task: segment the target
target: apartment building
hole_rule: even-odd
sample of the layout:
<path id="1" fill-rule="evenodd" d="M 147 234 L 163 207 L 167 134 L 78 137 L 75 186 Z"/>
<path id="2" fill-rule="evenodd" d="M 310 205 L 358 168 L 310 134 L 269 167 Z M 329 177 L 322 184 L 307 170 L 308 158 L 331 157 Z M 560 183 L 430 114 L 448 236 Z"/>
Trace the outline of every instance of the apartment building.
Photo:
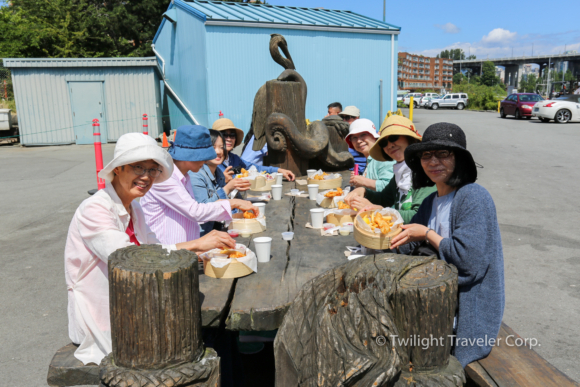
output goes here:
<path id="1" fill-rule="evenodd" d="M 399 90 L 431 89 L 444 89 L 451 90 L 453 82 L 453 59 L 433 58 L 412 54 L 405 52 L 398 53 L 398 86 Z"/>

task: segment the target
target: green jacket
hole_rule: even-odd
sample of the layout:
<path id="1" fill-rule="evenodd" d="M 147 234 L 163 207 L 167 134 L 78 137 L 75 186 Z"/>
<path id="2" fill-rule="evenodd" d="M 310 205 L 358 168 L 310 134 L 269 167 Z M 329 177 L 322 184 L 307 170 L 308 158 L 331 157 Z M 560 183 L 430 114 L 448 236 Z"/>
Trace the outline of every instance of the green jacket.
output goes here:
<path id="1" fill-rule="evenodd" d="M 365 196 L 371 203 L 385 207 L 391 207 L 400 212 L 405 224 L 408 224 L 417 212 L 424 199 L 432 193 L 436 191 L 436 186 L 417 189 L 411 188 L 407 194 L 402 197 L 401 198 L 394 176 L 385 189 L 381 192 L 375 192 L 366 188 Z"/>

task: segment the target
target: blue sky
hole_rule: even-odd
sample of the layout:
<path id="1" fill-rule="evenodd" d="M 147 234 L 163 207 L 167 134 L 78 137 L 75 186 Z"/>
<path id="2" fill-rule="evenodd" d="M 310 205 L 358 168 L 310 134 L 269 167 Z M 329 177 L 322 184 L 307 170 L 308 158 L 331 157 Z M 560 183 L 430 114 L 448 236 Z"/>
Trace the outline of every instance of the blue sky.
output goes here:
<path id="1" fill-rule="evenodd" d="M 533 0 L 521 1 L 490 0 L 482 1 L 465 0 L 461 1 L 450 0 L 444 1 L 439 0 L 429 1 L 424 0 L 402 1 L 387 0 L 386 22 L 403 28 L 399 40 L 399 51 L 408 51 L 414 53 L 434 56 L 443 49 L 462 48 L 482 58 L 489 56 L 489 58 L 511 56 L 512 52 L 517 56 L 532 54 L 532 43 L 534 46 L 534 54 L 553 54 L 574 49 L 580 52 L 580 0 L 561 0 L 554 2 Z M 267 0 L 269 4 L 349 10 L 381 21 L 383 13 L 383 0 Z"/>

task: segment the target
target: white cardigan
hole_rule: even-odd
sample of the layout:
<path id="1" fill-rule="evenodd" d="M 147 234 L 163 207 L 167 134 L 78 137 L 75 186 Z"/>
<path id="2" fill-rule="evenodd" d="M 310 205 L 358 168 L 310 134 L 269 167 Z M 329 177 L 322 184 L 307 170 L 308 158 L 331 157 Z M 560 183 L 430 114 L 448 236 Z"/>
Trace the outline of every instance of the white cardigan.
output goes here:
<path id="1" fill-rule="evenodd" d="M 85 364 L 94 363 L 98 365 L 103 358 L 112 351 L 109 306 L 108 266 L 108 256 L 118 249 L 133 245 L 125 231 L 132 217 L 135 235 L 141 244 L 160 244 L 155 235 L 148 227 L 141 207 L 137 201 L 132 202 L 130 215 L 126 210 L 112 185 L 108 181 L 106 187 L 82 202 L 76 211 L 69 227 L 65 251 L 65 275 L 68 293 L 69 336 L 73 343 L 80 345 L 75 352 L 75 357 Z M 169 250 L 175 249 L 175 245 L 162 246 Z"/>

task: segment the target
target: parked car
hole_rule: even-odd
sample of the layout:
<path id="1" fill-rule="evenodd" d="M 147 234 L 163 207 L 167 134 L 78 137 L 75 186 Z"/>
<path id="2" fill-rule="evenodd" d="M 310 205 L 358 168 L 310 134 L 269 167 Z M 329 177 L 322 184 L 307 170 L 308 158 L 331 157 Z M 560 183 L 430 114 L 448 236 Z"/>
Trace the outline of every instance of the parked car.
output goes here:
<path id="1" fill-rule="evenodd" d="M 545 100 L 540 95 L 532 93 L 518 93 L 507 96 L 504 100 L 500 102 L 500 114 L 501 118 L 506 118 L 507 115 L 513 115 L 517 119 L 524 117 L 531 120 L 533 107 L 537 102 Z"/>
<path id="2" fill-rule="evenodd" d="M 580 95 L 574 94 L 569 94 L 550 100 L 546 100 L 538 102 L 533 106 L 532 116 L 537 117 L 543 122 L 549 122 L 551 119 L 558 123 L 576 122 L 580 122 Z"/>
<path id="3" fill-rule="evenodd" d="M 452 93 L 448 94 L 441 98 L 433 98 L 427 102 L 425 106 L 431 109 L 436 110 L 439 108 L 455 108 L 461 110 L 468 106 L 468 95 L 464 93 Z"/>
<path id="4" fill-rule="evenodd" d="M 403 102 L 405 105 L 410 106 L 410 98 L 413 97 L 414 97 L 414 103 L 413 103 L 415 108 L 419 106 L 419 101 L 422 96 L 422 94 L 420 93 L 410 93 L 404 96 Z"/>
<path id="5" fill-rule="evenodd" d="M 425 93 L 421 98 L 419 102 L 419 107 L 425 107 L 426 104 L 429 100 L 434 99 L 438 99 L 442 97 L 439 94 L 435 93 Z"/>

